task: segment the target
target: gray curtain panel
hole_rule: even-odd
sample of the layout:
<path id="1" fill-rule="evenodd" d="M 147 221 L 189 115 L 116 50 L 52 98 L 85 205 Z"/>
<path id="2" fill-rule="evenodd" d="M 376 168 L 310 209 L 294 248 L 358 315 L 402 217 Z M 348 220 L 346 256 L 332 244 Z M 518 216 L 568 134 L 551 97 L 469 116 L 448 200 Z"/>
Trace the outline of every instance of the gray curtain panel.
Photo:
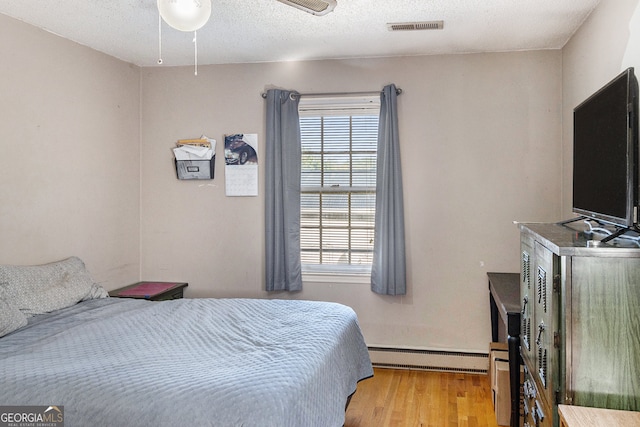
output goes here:
<path id="1" fill-rule="evenodd" d="M 298 109 L 299 97 L 296 92 L 273 89 L 267 91 L 266 122 L 265 209 L 266 249 L 266 291 L 297 291 L 302 289 L 302 278 L 300 252 L 300 198 L 301 152 L 300 130 Z"/>
<path id="2" fill-rule="evenodd" d="M 406 295 L 406 275 L 404 221 L 403 192 L 400 157 L 397 105 L 397 87 L 392 84 L 384 87 L 381 96 L 381 104 L 379 125 L 377 171 L 377 182 L 374 247 L 371 277 L 371 288 L 374 293 L 389 295 Z"/>

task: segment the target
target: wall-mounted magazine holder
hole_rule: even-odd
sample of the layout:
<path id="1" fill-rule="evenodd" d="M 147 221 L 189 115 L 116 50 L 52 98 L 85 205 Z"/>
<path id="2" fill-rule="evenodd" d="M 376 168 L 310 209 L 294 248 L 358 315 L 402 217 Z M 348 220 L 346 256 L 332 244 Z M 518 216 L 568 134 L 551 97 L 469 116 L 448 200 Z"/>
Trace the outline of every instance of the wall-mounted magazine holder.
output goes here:
<path id="1" fill-rule="evenodd" d="M 182 180 L 205 179 L 213 179 L 215 170 L 215 155 L 210 159 L 206 160 L 175 160 L 177 178 Z"/>
<path id="2" fill-rule="evenodd" d="M 175 157 L 175 163 L 177 178 L 183 180 L 190 180 L 213 179 L 215 170 L 215 145 L 216 141 L 203 136 L 201 139 L 179 140 L 176 148 L 173 149 Z"/>

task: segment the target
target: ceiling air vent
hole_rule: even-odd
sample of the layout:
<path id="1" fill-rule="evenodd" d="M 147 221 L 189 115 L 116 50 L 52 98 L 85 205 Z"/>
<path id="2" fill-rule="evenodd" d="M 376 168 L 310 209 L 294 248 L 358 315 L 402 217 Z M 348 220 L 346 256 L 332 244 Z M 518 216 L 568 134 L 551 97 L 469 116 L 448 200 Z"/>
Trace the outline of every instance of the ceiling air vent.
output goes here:
<path id="1" fill-rule="evenodd" d="M 443 21 L 423 21 L 421 22 L 415 22 L 393 23 L 388 23 L 387 27 L 389 31 L 405 31 L 428 30 L 439 30 L 443 29 Z"/>
<path id="2" fill-rule="evenodd" d="M 337 3 L 336 0 L 277 0 L 283 3 L 294 7 L 304 11 L 315 15 L 320 16 L 324 15 L 330 12 L 335 8 Z"/>

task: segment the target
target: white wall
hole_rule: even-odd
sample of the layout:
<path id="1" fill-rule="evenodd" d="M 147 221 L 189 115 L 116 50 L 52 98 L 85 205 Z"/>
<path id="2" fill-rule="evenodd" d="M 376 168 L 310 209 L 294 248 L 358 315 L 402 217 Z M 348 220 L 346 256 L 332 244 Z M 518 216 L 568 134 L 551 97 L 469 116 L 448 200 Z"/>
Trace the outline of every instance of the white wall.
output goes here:
<path id="1" fill-rule="evenodd" d="M 348 304 L 356 310 L 368 344 L 476 351 L 486 351 L 490 335 L 486 271 L 519 271 L 519 236 L 513 220 L 554 221 L 560 217 L 561 51 L 526 52 L 380 59 L 232 65 L 200 67 L 197 78 L 190 67 L 142 69 L 142 181 L 141 266 L 142 278 L 150 280 L 183 280 L 190 283 L 186 297 L 267 297 L 329 300 Z M 259 143 L 264 147 L 264 101 L 259 94 L 273 86 L 308 92 L 366 91 L 379 89 L 392 81 L 405 91 L 399 98 L 400 130 L 405 198 L 409 293 L 404 297 L 383 297 L 372 293 L 367 285 L 305 283 L 302 293 L 270 295 L 263 291 L 264 247 L 264 166 L 261 162 L 259 197 L 235 198 L 224 196 L 223 135 L 231 133 L 259 133 Z M 203 134 L 218 140 L 215 180 L 192 182 L 176 180 L 171 150 L 177 139 L 197 137 Z"/>
<path id="2" fill-rule="evenodd" d="M 139 69 L 123 62 L 7 17 L 0 15 L 0 159 L 0 264 L 33 264 L 49 262 L 76 255 L 83 259 L 95 280 L 110 288 L 137 279 L 139 275 L 139 97 Z"/>
<path id="3" fill-rule="evenodd" d="M 615 1 L 603 1 L 595 10 L 563 49 L 563 161 L 562 210 L 566 218 L 571 217 L 572 197 L 572 168 L 573 108 L 625 69 L 631 66 L 635 67 L 636 76 L 640 77 L 640 0 L 617 0 Z"/>

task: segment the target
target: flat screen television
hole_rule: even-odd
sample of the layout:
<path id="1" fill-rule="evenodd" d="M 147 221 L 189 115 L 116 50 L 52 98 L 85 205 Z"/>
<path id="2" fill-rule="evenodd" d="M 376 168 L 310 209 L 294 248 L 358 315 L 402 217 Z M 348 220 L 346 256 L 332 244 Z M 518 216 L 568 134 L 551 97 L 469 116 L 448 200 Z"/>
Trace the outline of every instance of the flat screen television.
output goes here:
<path id="1" fill-rule="evenodd" d="M 638 133 L 638 84 L 633 68 L 629 68 L 574 108 L 573 184 L 573 212 L 583 216 L 624 228 L 636 228 L 638 221 L 638 182 L 639 166 Z"/>

